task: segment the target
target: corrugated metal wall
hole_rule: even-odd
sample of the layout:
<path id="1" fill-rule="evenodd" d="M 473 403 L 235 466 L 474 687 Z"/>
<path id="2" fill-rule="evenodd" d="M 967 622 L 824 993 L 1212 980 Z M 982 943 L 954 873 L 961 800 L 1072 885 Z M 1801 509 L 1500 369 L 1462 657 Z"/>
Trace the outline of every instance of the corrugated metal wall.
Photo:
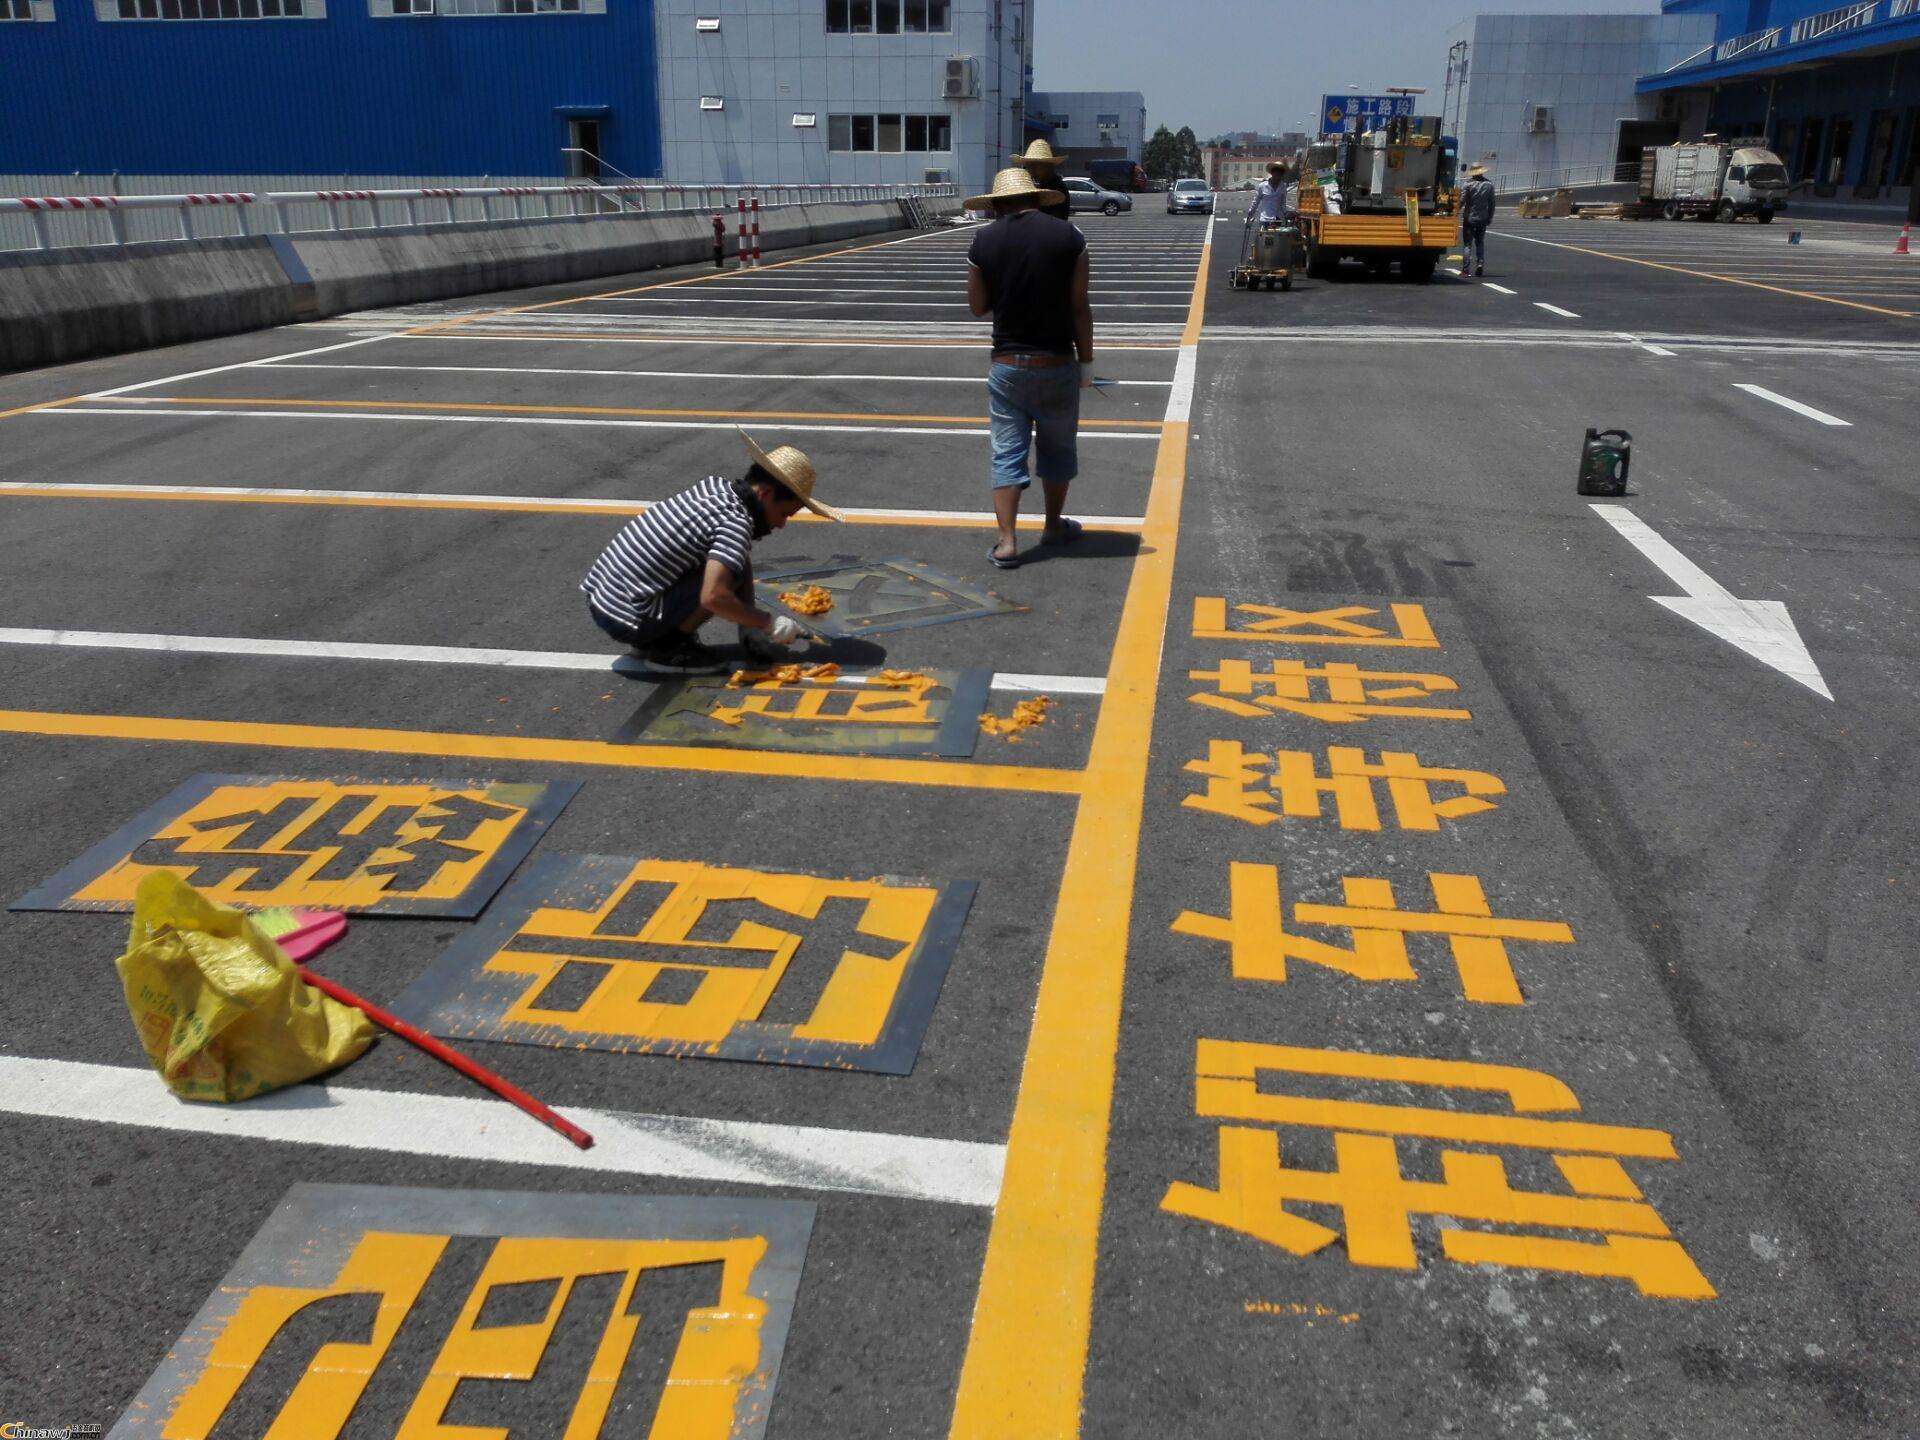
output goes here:
<path id="1" fill-rule="evenodd" d="M 366 0 L 330 0 L 325 19 L 201 21 L 101 21 L 89 0 L 54 0 L 54 21 L 0 25 L 0 171 L 47 174 L 200 175 L 459 175 L 564 173 L 568 126 L 561 109 L 607 108 L 600 122 L 601 153 L 610 164 L 636 177 L 658 174 L 660 151 L 651 0 L 608 0 L 605 14 L 374 17 Z"/>

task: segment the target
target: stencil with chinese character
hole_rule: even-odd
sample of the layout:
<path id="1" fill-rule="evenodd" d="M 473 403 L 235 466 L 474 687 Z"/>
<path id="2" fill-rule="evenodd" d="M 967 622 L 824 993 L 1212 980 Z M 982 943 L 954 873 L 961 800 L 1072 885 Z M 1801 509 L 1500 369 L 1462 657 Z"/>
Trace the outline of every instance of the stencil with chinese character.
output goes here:
<path id="1" fill-rule="evenodd" d="M 1271 754 L 1247 750 L 1237 741 L 1211 740 L 1206 759 L 1186 761 L 1185 771 L 1205 778 L 1205 789 L 1182 799 L 1182 806 L 1263 827 L 1287 817 L 1322 819 L 1329 798 L 1337 825 L 1344 830 L 1380 832 L 1383 811 L 1376 794 L 1382 790 L 1398 830 L 1438 832 L 1441 820 L 1454 820 L 1496 809 L 1489 796 L 1505 795 L 1505 786 L 1497 777 L 1483 772 L 1425 765 L 1413 753 L 1384 751 L 1371 761 L 1360 748 L 1333 746 L 1326 750 L 1324 776 L 1312 752 L 1281 750 Z M 1436 789 L 1464 792 L 1436 797 Z"/>
<path id="2" fill-rule="evenodd" d="M 281 1202 L 109 1435 L 109 1440 L 208 1440 L 217 1435 L 333 1440 L 360 1432 L 422 1436 L 564 1435 L 571 1440 L 755 1440 L 764 1430 L 815 1211 L 811 1203 L 707 1197 L 655 1198 L 297 1185 Z"/>
<path id="3" fill-rule="evenodd" d="M 778 612 L 784 609 L 777 598 L 781 591 L 812 585 L 826 590 L 833 599 L 832 608 L 822 614 L 802 616 L 807 627 L 829 637 L 862 636 L 958 620 L 1026 611 L 1029 607 L 1016 604 L 993 592 L 936 571 L 921 562 L 903 558 L 869 561 L 841 557 L 824 565 L 795 564 L 761 573 L 754 582 L 761 603 Z"/>
<path id="4" fill-rule="evenodd" d="M 1621 1164 L 1623 1159 L 1672 1162 L 1678 1159 L 1671 1137 L 1662 1131 L 1559 1118 L 1581 1110 L 1572 1089 L 1545 1072 L 1504 1065 L 1201 1039 L 1197 1056 L 1196 1109 L 1199 1117 L 1227 1121 L 1218 1127 L 1218 1177 L 1211 1186 L 1184 1181 L 1171 1183 L 1161 1202 L 1163 1210 L 1241 1233 L 1303 1258 L 1341 1241 L 1350 1265 L 1407 1271 L 1419 1268 L 1415 1218 L 1435 1222 L 1441 1256 L 1454 1263 L 1551 1271 L 1631 1282 L 1643 1296 L 1706 1301 L 1717 1293 Z M 1535 1156 L 1545 1151 L 1565 1189 L 1516 1189 L 1501 1148 Z M 1288 1165 L 1280 1126 L 1331 1136 L 1332 1169 Z M 1402 1145 L 1438 1152 L 1438 1180 L 1408 1178 Z M 1451 1107 L 1472 1096 L 1479 1110 L 1409 1103 L 1407 1088 L 1430 1092 Z M 1512 1113 L 1489 1113 L 1483 1105 L 1494 1096 Z"/>
<path id="5" fill-rule="evenodd" d="M 1331 662 L 1316 667 L 1298 659 L 1275 659 L 1259 670 L 1246 660 L 1222 659 L 1211 669 L 1191 670 L 1188 678 L 1212 687 L 1189 695 L 1191 702 L 1236 716 L 1254 718 L 1286 713 L 1336 724 L 1358 723 L 1372 716 L 1470 721 L 1471 713 L 1463 708 L 1419 704 L 1434 695 L 1457 692 L 1457 682 L 1446 676 L 1427 673 L 1366 670 L 1350 662 Z"/>
<path id="6" fill-rule="evenodd" d="M 1393 602 L 1386 611 L 1374 606 L 1352 605 L 1316 610 L 1304 610 L 1250 603 L 1229 604 L 1223 597 L 1195 596 L 1192 633 L 1195 639 L 1230 641 L 1261 641 L 1274 643 L 1439 649 L 1439 643 L 1422 605 Z"/>
<path id="7" fill-rule="evenodd" d="M 910 1073 L 975 889 L 970 881 L 843 880 L 678 861 L 592 856 L 552 856 L 528 867 L 478 927 L 453 944 L 395 1004 L 399 1013 L 437 1034 L 517 1043 Z"/>
<path id="8" fill-rule="evenodd" d="M 1234 979 L 1286 982 L 1288 960 L 1320 966 L 1362 981 L 1410 981 L 1416 978 L 1407 943 L 1408 934 L 1446 936 L 1463 998 L 1476 1003 L 1518 1005 L 1524 999 L 1505 945 L 1510 941 L 1571 944 L 1573 931 L 1561 921 L 1505 918 L 1493 915 L 1480 881 L 1472 875 L 1429 873 L 1435 910 L 1401 910 L 1388 880 L 1354 877 L 1342 879 L 1345 905 L 1293 904 L 1291 931 L 1285 923 L 1278 867 L 1236 862 L 1229 867 L 1229 913 L 1224 917 L 1193 911 L 1182 911 L 1171 927 L 1177 933 L 1228 943 Z M 1345 947 L 1301 933 L 1300 927 L 1325 927 L 1349 931 L 1350 943 Z"/>
<path id="9" fill-rule="evenodd" d="M 827 680 L 763 678 L 701 677 L 660 686 L 634 715 L 618 738 L 653 744 L 687 744 L 874 755 L 963 757 L 973 754 L 991 681 L 990 670 L 902 672 L 899 680 L 882 684 L 876 677 L 837 675 Z"/>
<path id="10" fill-rule="evenodd" d="M 15 904 L 14 909 L 131 909 L 139 880 L 156 870 L 172 870 L 218 903 L 249 908 L 299 906 L 363 913 L 469 917 L 479 912 L 579 788 L 575 781 L 514 784 L 495 781 L 311 779 L 245 775 L 198 775 Z"/>

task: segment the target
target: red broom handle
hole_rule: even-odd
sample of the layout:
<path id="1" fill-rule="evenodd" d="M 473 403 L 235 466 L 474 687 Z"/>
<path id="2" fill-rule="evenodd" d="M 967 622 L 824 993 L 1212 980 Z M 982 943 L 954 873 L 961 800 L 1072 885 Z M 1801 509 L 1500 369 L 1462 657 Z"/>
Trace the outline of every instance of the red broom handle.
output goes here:
<path id="1" fill-rule="evenodd" d="M 361 1011 L 375 1023 L 431 1055 L 554 1130 L 584 1151 L 594 1145 L 592 1136 L 522 1090 L 409 1023 L 302 965 L 296 967 L 304 980 L 333 999 Z"/>

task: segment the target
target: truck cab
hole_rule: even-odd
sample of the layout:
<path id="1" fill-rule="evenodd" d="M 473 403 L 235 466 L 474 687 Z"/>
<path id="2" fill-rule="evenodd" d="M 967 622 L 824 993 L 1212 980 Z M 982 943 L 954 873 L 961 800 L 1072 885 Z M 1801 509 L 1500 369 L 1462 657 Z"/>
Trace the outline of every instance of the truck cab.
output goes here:
<path id="1" fill-rule="evenodd" d="M 1770 150 L 1758 147 L 1740 147 L 1733 151 L 1726 177 L 1721 204 L 1722 218 L 1728 218 L 1726 211 L 1730 205 L 1734 216 L 1755 214 L 1763 223 L 1771 220 L 1774 214 L 1787 209 L 1788 178 L 1784 163 Z"/>

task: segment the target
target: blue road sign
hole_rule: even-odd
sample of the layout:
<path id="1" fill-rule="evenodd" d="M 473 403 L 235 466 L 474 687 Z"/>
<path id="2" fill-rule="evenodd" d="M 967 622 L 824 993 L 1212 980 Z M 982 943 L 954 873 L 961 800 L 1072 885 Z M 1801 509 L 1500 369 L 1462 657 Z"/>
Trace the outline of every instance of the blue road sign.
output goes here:
<path id="1" fill-rule="evenodd" d="M 1413 95 L 1370 96 L 1366 95 L 1325 95 L 1321 110 L 1321 134 L 1330 134 L 1375 128 L 1389 118 L 1412 116 L 1415 112 Z"/>

